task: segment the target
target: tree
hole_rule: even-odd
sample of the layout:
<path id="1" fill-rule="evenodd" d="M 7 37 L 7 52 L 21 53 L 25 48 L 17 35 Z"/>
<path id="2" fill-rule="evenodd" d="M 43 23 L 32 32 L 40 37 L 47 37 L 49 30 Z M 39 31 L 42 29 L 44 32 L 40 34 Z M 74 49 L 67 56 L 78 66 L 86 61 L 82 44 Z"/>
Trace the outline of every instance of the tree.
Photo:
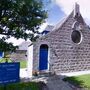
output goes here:
<path id="1" fill-rule="evenodd" d="M 14 47 L 12 43 L 9 43 L 5 42 L 5 40 L 11 37 L 14 37 L 18 39 L 21 38 L 27 40 L 28 38 L 32 41 L 36 39 L 37 38 L 38 30 L 40 26 L 45 20 L 47 16 L 47 14 L 43 7 L 43 2 L 42 4 L 41 0 L 0 0 L 0 35 L 4 35 L 0 40 L 0 50 L 3 51 L 13 51 L 17 48 L 15 47 Z"/>

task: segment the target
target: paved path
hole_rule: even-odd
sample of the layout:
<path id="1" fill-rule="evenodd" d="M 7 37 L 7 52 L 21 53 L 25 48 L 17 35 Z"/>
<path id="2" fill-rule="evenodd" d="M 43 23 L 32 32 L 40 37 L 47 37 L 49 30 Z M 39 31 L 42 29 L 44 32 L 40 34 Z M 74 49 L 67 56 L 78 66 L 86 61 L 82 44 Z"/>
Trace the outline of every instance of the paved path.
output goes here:
<path id="1" fill-rule="evenodd" d="M 31 80 L 33 81 L 37 82 L 41 81 L 45 82 L 49 89 L 50 90 L 72 90 L 68 85 L 68 84 L 62 81 L 62 79 L 57 76 L 51 76 L 47 77 L 39 77 Z M 28 75 L 27 70 L 25 67 L 24 69 L 20 69 L 20 77 L 25 79 L 25 81 L 27 81 L 31 79 L 28 79 Z"/>
<path id="2" fill-rule="evenodd" d="M 41 81 L 45 82 L 48 88 L 48 90 L 73 90 L 66 81 L 65 83 L 60 76 L 51 76 L 47 77 L 40 77 L 32 80 L 37 82 Z"/>
<path id="3" fill-rule="evenodd" d="M 63 81 L 62 79 L 63 77 L 62 76 L 56 76 L 56 75 L 55 76 L 48 76 L 46 77 L 47 76 L 37 77 L 38 78 L 30 79 L 28 78 L 28 72 L 27 72 L 27 69 L 25 68 L 24 69 L 20 69 L 20 77 L 24 79 L 22 81 L 28 82 L 27 81 L 31 81 L 31 80 L 36 82 L 43 81 L 44 83 L 46 83 L 47 86 L 47 85 L 49 90 L 84 90 L 84 89 L 77 89 L 76 87 L 71 87 L 71 85 L 68 83 Z M 84 72 L 79 72 L 79 74 L 76 74 L 76 75 L 81 75 L 84 74 Z M 69 75 L 69 76 L 73 76 L 73 73 L 71 73 L 71 75 Z M 86 71 L 88 73 L 88 71 Z M 88 90 L 87 88 L 86 90 Z M 75 75 L 75 74 L 74 74 Z M 68 76 L 68 75 L 67 76 Z M 47 90 L 47 89 L 46 89 Z"/>

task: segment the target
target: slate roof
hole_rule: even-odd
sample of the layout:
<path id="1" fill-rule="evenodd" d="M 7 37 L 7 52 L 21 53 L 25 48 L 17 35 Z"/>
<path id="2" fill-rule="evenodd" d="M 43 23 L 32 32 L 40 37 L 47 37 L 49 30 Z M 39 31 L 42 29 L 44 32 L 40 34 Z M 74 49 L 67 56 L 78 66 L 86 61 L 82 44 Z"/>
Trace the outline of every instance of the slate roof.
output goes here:
<path id="1" fill-rule="evenodd" d="M 55 27 L 51 25 L 46 25 L 48 26 L 44 29 L 47 31 L 53 31 L 51 30 Z"/>
<path id="2" fill-rule="evenodd" d="M 49 25 L 47 25 L 45 29 L 41 34 L 42 35 L 44 35 L 52 31 L 54 27 L 55 26 Z"/>

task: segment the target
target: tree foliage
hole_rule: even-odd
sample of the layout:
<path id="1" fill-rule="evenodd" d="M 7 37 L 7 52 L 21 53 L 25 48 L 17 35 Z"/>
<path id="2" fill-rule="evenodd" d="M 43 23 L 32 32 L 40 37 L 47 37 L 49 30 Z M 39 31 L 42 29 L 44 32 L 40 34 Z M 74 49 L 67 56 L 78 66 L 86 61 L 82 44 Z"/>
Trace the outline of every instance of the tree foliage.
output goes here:
<path id="1" fill-rule="evenodd" d="M 9 50 L 14 50 L 16 47 L 14 49 L 12 43 L 9 43 L 5 42 L 5 40 L 11 37 L 14 37 L 18 39 L 21 38 L 27 40 L 28 37 L 31 41 L 32 41 L 36 39 L 37 37 L 38 29 L 43 22 L 44 22 L 46 17 L 47 17 L 46 11 L 43 8 L 43 2 L 42 4 L 41 0 L 0 0 L 0 34 L 2 35 L 6 35 L 2 37 L 4 38 L 1 38 L 0 43 L 0 50 L 4 51 Z M 5 50 L 5 47 L 9 47 L 7 48 Z M 12 49 L 9 48 L 13 47 L 12 48 Z M 3 44 L 3 48 L 2 46 Z"/>

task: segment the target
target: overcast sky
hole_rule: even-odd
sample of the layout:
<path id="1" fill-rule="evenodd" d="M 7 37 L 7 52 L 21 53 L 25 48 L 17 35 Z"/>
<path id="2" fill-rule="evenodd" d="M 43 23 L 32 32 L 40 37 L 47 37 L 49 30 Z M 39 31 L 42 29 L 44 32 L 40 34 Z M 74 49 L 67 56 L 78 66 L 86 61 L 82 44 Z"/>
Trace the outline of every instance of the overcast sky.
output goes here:
<path id="1" fill-rule="evenodd" d="M 46 19 L 46 23 L 45 23 L 41 26 L 41 30 L 40 31 L 44 30 L 45 27 L 49 24 L 53 25 L 57 24 L 61 19 L 62 21 L 62 18 L 70 14 L 71 12 L 74 8 L 75 1 L 76 2 L 80 5 L 80 11 L 83 17 L 88 25 L 90 24 L 90 0 L 51 0 L 51 2 L 47 5 L 46 1 L 47 2 L 50 0 L 44 0 L 45 4 L 46 2 L 46 7 L 48 11 L 48 18 Z M 18 42 L 16 39 L 12 38 L 8 41 L 11 42 L 11 41 L 15 43 L 13 44 L 16 45 L 20 44 L 23 40 L 20 39 Z"/>

